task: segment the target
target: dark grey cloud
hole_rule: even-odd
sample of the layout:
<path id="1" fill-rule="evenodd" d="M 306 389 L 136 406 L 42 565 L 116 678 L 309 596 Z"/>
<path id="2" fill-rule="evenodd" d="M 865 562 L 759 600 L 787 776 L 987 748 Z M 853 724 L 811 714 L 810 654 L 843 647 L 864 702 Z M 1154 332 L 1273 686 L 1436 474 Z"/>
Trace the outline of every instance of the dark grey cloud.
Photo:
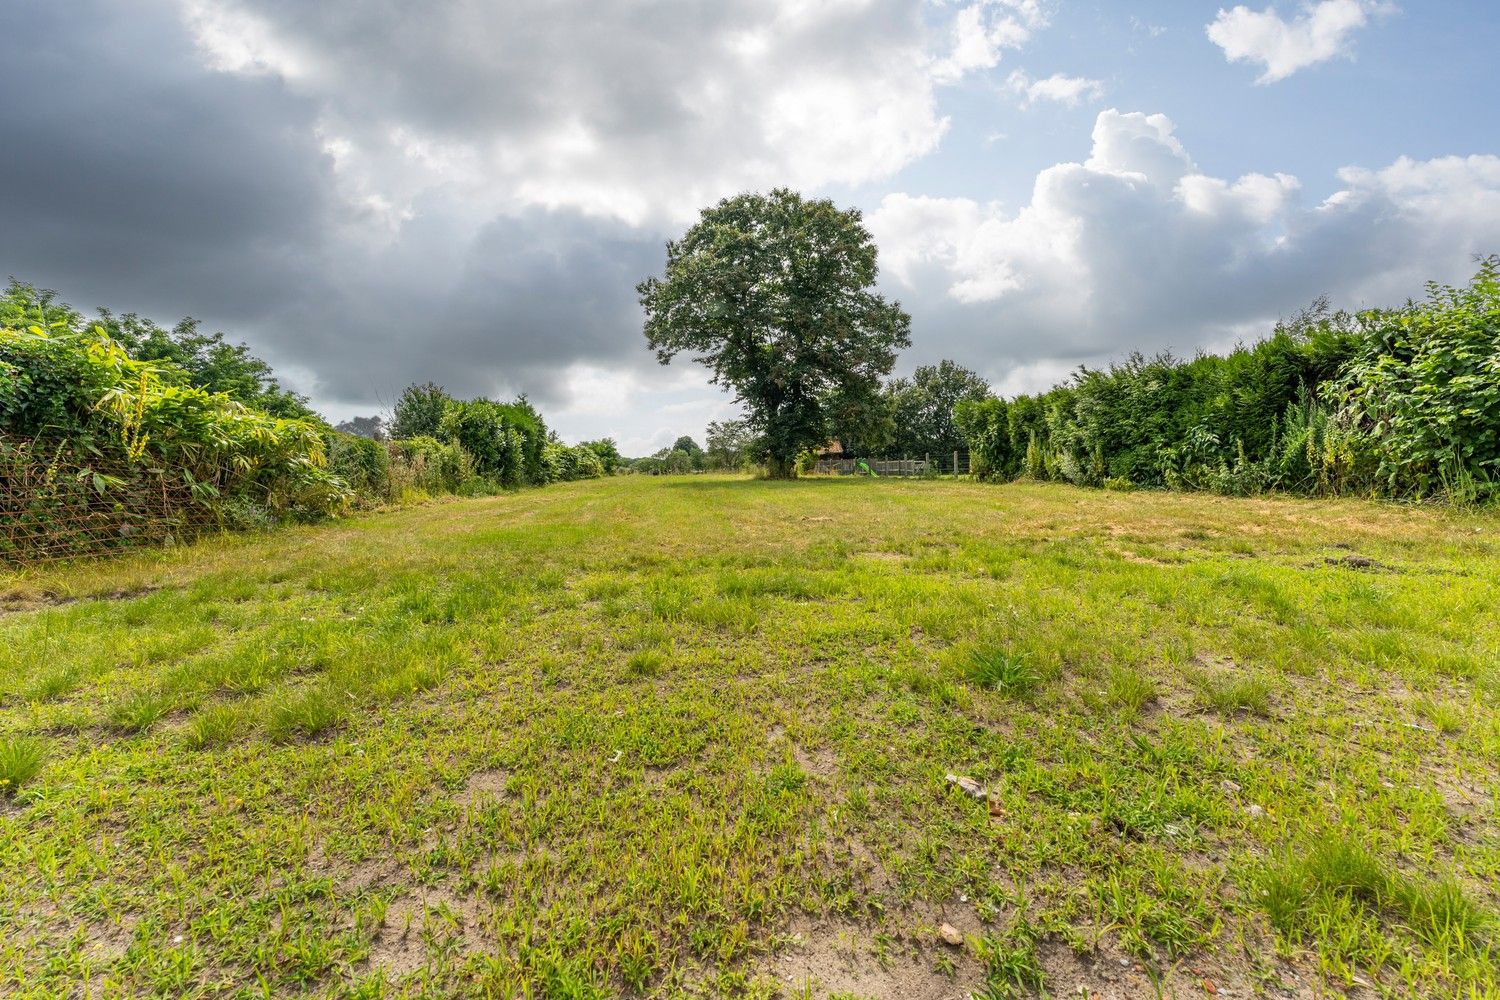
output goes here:
<path id="1" fill-rule="evenodd" d="M 56 289 L 76 305 L 138 311 L 168 323 L 187 313 L 248 342 L 335 412 L 378 405 L 411 381 L 433 379 L 463 393 L 525 391 L 545 403 L 567 404 L 570 370 L 616 368 L 635 384 L 660 378 L 642 340 L 634 284 L 660 266 L 663 242 L 703 204 L 742 188 L 880 177 L 934 146 L 944 127 L 935 110 L 920 5 L 904 0 L 830 6 L 771 0 L 642 4 L 621 0 L 567 0 L 487 4 L 309 3 L 304 0 L 14 0 L 0 9 L 0 130 L 0 208 L 9 230 L 0 248 L 0 271 Z"/>
<path id="2" fill-rule="evenodd" d="M 86 307 L 101 304 L 171 313 L 209 312 L 229 322 L 253 320 L 299 273 L 302 260 L 317 247 L 321 225 L 328 215 L 328 163 L 310 133 L 312 107 L 271 80 L 237 81 L 204 71 L 173 9 L 147 3 L 126 7 L 87 0 L 60 4 L 37 0 L 14 0 L 0 11 L 0 143 L 0 212 L 8 231 L 0 247 L 0 270 L 22 279 L 60 287 Z"/>
<path id="3" fill-rule="evenodd" d="M 644 348 L 634 284 L 661 264 L 661 239 L 624 225 L 586 218 L 575 211 L 528 210 L 517 216 L 500 216 L 483 225 L 472 238 L 459 244 L 447 220 L 425 216 L 405 227 L 397 241 L 372 252 L 351 244 L 319 274 L 320 295 L 292 295 L 276 307 L 263 339 L 274 352 L 318 373 L 320 394 L 330 400 L 389 400 L 408 382 L 433 380 L 460 394 L 525 392 L 545 404 L 567 402 L 561 378 L 568 365 L 583 360 L 595 365 L 643 368 L 654 362 Z M 331 332 L 325 336 L 305 337 L 309 330 Z"/>

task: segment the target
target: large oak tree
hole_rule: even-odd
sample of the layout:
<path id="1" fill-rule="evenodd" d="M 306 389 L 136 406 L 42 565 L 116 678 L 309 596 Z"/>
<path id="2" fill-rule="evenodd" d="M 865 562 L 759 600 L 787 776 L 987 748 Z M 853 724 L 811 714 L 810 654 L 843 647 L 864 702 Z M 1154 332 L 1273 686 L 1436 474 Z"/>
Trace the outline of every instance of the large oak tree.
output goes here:
<path id="1" fill-rule="evenodd" d="M 665 276 L 649 278 L 636 287 L 646 314 L 645 336 L 663 365 L 684 351 L 711 370 L 713 383 L 733 388 L 762 444 L 771 477 L 793 478 L 797 453 L 826 442 L 835 419 L 876 398 L 899 349 L 909 346 L 910 319 L 900 307 L 872 291 L 877 275 L 877 249 L 857 210 L 840 210 L 829 200 L 806 200 L 791 190 L 779 189 L 766 194 L 746 194 L 724 200 L 701 213 L 700 220 L 678 240 L 668 243 Z"/>

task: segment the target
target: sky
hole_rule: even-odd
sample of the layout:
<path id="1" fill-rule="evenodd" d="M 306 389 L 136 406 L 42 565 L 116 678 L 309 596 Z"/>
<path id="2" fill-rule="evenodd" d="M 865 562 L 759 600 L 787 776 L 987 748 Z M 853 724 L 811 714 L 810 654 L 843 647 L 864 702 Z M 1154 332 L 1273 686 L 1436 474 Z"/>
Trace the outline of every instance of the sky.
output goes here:
<path id="1" fill-rule="evenodd" d="M 646 347 L 634 285 L 662 268 L 665 244 L 721 197 L 784 186 L 860 209 L 880 248 L 881 288 L 912 314 L 912 342 L 896 373 L 949 357 L 980 372 L 1002 394 L 1032 391 L 1132 351 L 1221 349 L 1259 337 L 1322 294 L 1346 308 L 1399 304 L 1432 280 L 1462 282 L 1479 255 L 1500 251 L 1500 7 L 1494 0 L 1333 0 L 1225 7 L 1186 0 L 365 0 L 6 0 L 0 7 L 0 273 L 55 290 L 74 306 L 137 312 L 167 325 L 186 315 L 249 345 L 332 420 L 387 411 L 406 384 L 434 380 L 460 396 L 527 394 L 566 440 L 613 436 L 626 454 L 644 455 L 739 409 L 685 358 L 662 368 Z"/>

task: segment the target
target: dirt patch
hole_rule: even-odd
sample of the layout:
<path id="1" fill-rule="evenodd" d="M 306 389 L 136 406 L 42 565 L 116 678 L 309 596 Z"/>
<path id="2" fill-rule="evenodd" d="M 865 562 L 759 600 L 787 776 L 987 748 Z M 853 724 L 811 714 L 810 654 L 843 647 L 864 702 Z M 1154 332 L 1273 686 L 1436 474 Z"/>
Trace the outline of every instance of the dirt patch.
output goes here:
<path id="1" fill-rule="evenodd" d="M 14 589 L 0 594 L 0 616 L 44 610 L 86 601 L 110 601 L 134 599 L 154 592 L 163 588 L 154 584 L 105 592 L 68 595 L 48 590 L 31 592 L 20 589 Z"/>
<path id="2" fill-rule="evenodd" d="M 811 986 L 812 996 L 846 995 L 895 1000 L 957 1000 L 967 997 L 982 985 L 985 970 L 967 949 L 921 939 L 914 933 L 880 935 L 880 929 L 843 921 L 799 917 L 792 922 L 789 941 L 769 962 L 767 971 L 791 993 Z"/>
<path id="3" fill-rule="evenodd" d="M 15 590 L 0 594 L 0 616 L 38 610 L 68 603 L 71 599 L 49 591 L 30 593 L 24 591 Z"/>
<path id="4" fill-rule="evenodd" d="M 839 764 L 837 756 L 833 751 L 826 748 L 806 749 L 794 742 L 790 747 L 793 759 L 801 771 L 818 782 L 836 788 L 842 781 L 842 769 Z"/>
<path id="5" fill-rule="evenodd" d="M 507 795 L 506 787 L 511 774 L 505 768 L 474 772 L 467 780 L 463 789 L 453 797 L 453 801 L 460 806 L 468 807 L 503 798 Z"/>
<path id="6" fill-rule="evenodd" d="M 383 923 L 370 942 L 368 966 L 382 968 L 391 980 L 398 981 L 425 966 L 430 942 L 435 950 L 457 947 L 460 952 L 479 952 L 483 947 L 480 904 L 475 900 L 462 898 L 443 887 L 429 887 L 415 890 L 392 901 L 386 911 Z"/>
<path id="7" fill-rule="evenodd" d="M 1275 998 L 1282 1000 L 1301 1000 L 1325 995 L 1288 967 L 1264 969 L 1259 975 L 1243 964 L 1222 962 L 1217 957 L 1199 956 L 1160 970 L 1155 985 L 1145 966 L 1116 949 L 1108 939 L 1100 941 L 1093 951 L 1080 954 L 1059 941 L 1049 939 L 1037 944 L 1037 957 L 1044 971 L 1045 995 L 1057 997 L 1087 997 L 1091 1000 L 1133 1000 L 1140 997 Z M 1353 996 L 1365 996 L 1357 991 Z"/>
<path id="8" fill-rule="evenodd" d="M 1370 557 L 1354 554 L 1348 554 L 1338 557 L 1326 557 L 1323 562 L 1324 565 L 1339 567 L 1371 572 L 1397 572 L 1399 571 Z"/>
<path id="9" fill-rule="evenodd" d="M 132 914 L 122 914 L 116 920 L 92 922 L 85 925 L 86 951 L 91 962 L 98 966 L 108 966 L 123 958 L 133 939 L 138 918 Z"/>

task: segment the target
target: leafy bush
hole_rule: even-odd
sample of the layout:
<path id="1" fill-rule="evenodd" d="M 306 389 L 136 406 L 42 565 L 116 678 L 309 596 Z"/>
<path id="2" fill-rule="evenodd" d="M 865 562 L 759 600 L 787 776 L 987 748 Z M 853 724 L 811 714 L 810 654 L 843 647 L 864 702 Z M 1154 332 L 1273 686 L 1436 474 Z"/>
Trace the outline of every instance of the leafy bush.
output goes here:
<path id="1" fill-rule="evenodd" d="M 391 474 L 389 453 L 384 443 L 368 438 L 329 429 L 324 436 L 330 470 L 356 495 L 378 499 L 391 499 Z"/>
<path id="2" fill-rule="evenodd" d="M 402 439 L 422 437 L 437 437 L 442 420 L 451 404 L 455 402 L 446 390 L 432 382 L 407 386 L 395 404 L 391 432 L 393 438 Z"/>
<path id="3" fill-rule="evenodd" d="M 547 438 L 545 425 L 533 407 L 523 398 L 507 405 L 486 399 L 450 403 L 439 425 L 438 438 L 460 445 L 472 456 L 479 475 L 490 478 L 507 488 L 545 483 L 542 454 Z"/>
<path id="4" fill-rule="evenodd" d="M 308 421 L 275 417 L 249 408 L 225 395 L 182 384 L 179 374 L 165 362 L 137 362 L 98 327 L 79 333 L 33 326 L 26 330 L 0 329 L 0 430 L 17 437 L 64 440 L 112 465 L 157 470 L 188 486 L 197 499 L 207 505 L 228 497 L 248 497 L 276 512 L 315 517 L 338 512 L 350 499 L 346 487 L 326 469 L 325 443 L 318 427 Z M 94 481 L 102 490 L 109 482 L 102 477 Z"/>
<path id="5" fill-rule="evenodd" d="M 96 325 L 134 360 L 166 363 L 156 366 L 164 381 L 224 394 L 250 407 L 275 416 L 316 419 L 303 397 L 280 386 L 267 363 L 251 354 L 245 344 L 230 344 L 221 333 L 201 334 L 197 321 L 187 317 L 169 331 L 132 313 L 119 316 L 101 308 L 97 323 L 90 324 L 74 309 L 56 300 L 56 293 L 12 280 L 0 298 L 0 328 L 19 330 L 39 328 L 56 337 L 66 333 L 81 333 Z"/>
<path id="6" fill-rule="evenodd" d="M 389 472 L 391 483 L 390 491 L 393 499 L 399 499 L 409 490 L 433 495 L 464 492 L 467 486 L 476 476 L 473 458 L 459 445 L 440 441 L 431 437 L 421 436 L 391 442 L 389 446 Z"/>
<path id="7" fill-rule="evenodd" d="M 1489 257 L 1469 285 L 1461 289 L 1431 284 L 1426 302 L 1367 316 L 1368 332 L 1340 376 L 1326 387 L 1325 398 L 1338 406 L 1360 432 L 1359 451 L 1371 467 L 1379 490 L 1395 495 L 1435 493 L 1464 478 L 1487 483 L 1500 475 L 1500 256 Z"/>
<path id="8" fill-rule="evenodd" d="M 955 408 L 955 422 L 969 445 L 974 473 L 983 478 L 1059 479 L 1081 485 L 1127 484 L 1248 495 L 1268 490 L 1473 498 L 1495 493 L 1500 474 L 1500 257 L 1491 257 L 1465 289 L 1432 286 L 1426 302 L 1354 315 L 1330 312 L 1324 301 L 1282 325 L 1267 339 L 1223 356 L 1201 355 L 1191 360 L 1137 354 L 1104 370 L 1080 369 L 1070 382 L 1036 396 L 961 401 Z"/>
<path id="9" fill-rule="evenodd" d="M 612 476 L 619 470 L 623 460 L 615 441 L 611 437 L 597 440 L 581 442 L 578 447 L 587 449 L 593 453 L 599 461 L 603 475 Z"/>
<path id="10" fill-rule="evenodd" d="M 543 460 L 545 482 L 561 482 L 600 477 L 606 474 L 604 465 L 596 451 L 586 444 L 571 447 L 555 441 L 548 441 L 544 447 Z"/>

